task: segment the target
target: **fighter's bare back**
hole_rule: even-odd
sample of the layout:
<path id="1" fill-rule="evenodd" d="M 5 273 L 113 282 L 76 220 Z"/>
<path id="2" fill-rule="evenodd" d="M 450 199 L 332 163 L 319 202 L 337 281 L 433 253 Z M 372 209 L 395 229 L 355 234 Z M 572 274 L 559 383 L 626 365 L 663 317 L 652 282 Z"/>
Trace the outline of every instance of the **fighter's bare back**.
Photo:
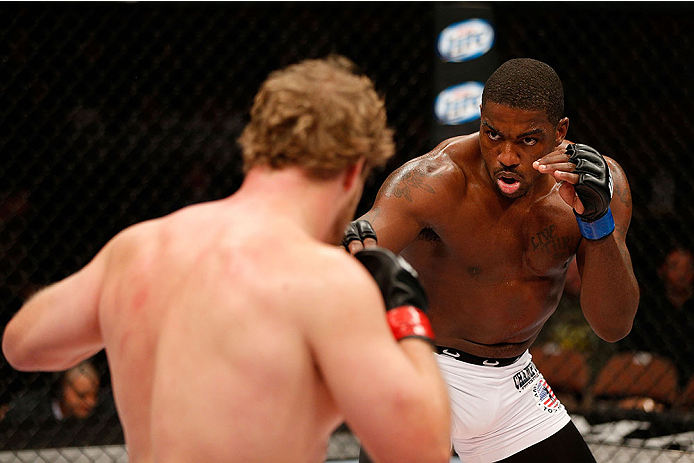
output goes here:
<path id="1" fill-rule="evenodd" d="M 392 174 L 381 189 L 372 210 L 363 217 L 371 222 L 377 231 L 379 244 L 402 254 L 417 270 L 430 298 L 430 318 L 437 337 L 437 344 L 455 348 L 483 357 L 510 357 L 519 355 L 531 345 L 545 322 L 554 311 L 562 292 L 567 266 L 577 252 L 581 238 L 572 209 L 559 195 L 559 183 L 550 175 L 543 176 L 529 193 L 519 198 L 510 199 L 498 194 L 486 169 L 479 146 L 479 133 L 448 140 L 431 152 L 409 162 Z M 615 196 L 623 187 L 621 168 L 608 157 L 608 162 L 615 178 Z M 419 229 L 414 239 L 408 236 L 414 225 Z"/>
<path id="2" fill-rule="evenodd" d="M 113 376 L 115 397 L 128 444 L 130 461 L 322 461 L 330 433 L 339 423 L 339 416 L 296 325 L 301 323 L 302 312 L 293 310 L 290 302 L 276 300 L 281 291 L 267 290 L 284 285 L 302 288 L 301 282 L 289 281 L 297 274 L 307 275 L 302 267 L 312 265 L 310 257 L 301 256 L 302 238 L 278 219 L 263 220 L 247 206 L 234 208 L 227 200 L 189 207 L 168 217 L 139 225 L 113 239 L 100 307 L 101 324 Z M 276 242 L 279 229 L 291 245 L 280 252 L 266 243 Z M 262 422 L 262 426 L 230 429 L 236 422 Z M 294 273 L 285 271 L 289 267 L 302 269 Z M 240 221 L 238 217 L 258 219 Z"/>

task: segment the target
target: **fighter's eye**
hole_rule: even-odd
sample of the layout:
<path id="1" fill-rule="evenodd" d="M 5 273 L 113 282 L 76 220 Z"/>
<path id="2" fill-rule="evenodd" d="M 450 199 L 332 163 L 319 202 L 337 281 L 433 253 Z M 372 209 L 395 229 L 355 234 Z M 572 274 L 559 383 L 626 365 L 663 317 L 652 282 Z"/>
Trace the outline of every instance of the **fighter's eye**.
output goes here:
<path id="1" fill-rule="evenodd" d="M 495 141 L 500 139 L 500 135 L 496 132 L 490 130 L 486 132 L 489 139 Z"/>
<path id="2" fill-rule="evenodd" d="M 528 146 L 532 146 L 536 144 L 538 139 L 530 137 L 527 137 L 523 139 L 523 143 Z"/>

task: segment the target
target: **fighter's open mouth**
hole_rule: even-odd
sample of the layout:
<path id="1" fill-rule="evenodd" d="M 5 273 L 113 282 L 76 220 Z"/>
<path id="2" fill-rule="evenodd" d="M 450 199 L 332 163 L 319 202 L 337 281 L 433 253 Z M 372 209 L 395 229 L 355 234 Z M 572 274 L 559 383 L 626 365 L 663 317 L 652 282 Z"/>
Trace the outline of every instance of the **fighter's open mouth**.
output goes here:
<path id="1" fill-rule="evenodd" d="M 497 183 L 498 187 L 503 194 L 508 195 L 515 195 L 518 191 L 520 187 L 521 183 L 520 179 L 516 178 L 513 176 L 498 176 Z"/>

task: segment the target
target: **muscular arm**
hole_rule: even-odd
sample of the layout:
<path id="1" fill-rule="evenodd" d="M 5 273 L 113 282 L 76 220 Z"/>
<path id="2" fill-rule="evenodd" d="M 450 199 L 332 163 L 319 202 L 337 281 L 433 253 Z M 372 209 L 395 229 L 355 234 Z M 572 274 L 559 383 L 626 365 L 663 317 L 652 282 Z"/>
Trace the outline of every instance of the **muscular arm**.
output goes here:
<path id="1" fill-rule="evenodd" d="M 7 325 L 4 332 L 2 342 L 3 353 L 10 364 L 16 369 L 26 371 L 60 371 L 65 370 L 94 355 L 104 347 L 99 323 L 98 308 L 107 250 L 103 250 L 86 266 L 76 273 L 43 289 L 29 299 Z"/>
<path id="2" fill-rule="evenodd" d="M 598 336 L 609 342 L 619 341 L 630 332 L 639 301 L 639 289 L 633 271 L 630 255 L 625 242 L 632 214 L 632 200 L 628 182 L 622 168 L 612 159 L 606 158 L 613 176 L 614 190 L 610 205 L 615 223 L 615 231 L 606 237 L 595 241 L 583 239 L 577 253 L 577 261 L 582 283 L 580 299 L 584 316 Z"/>
<path id="3" fill-rule="evenodd" d="M 429 344 L 419 339 L 406 339 L 396 342 L 385 320 L 385 310 L 379 291 L 370 276 L 354 261 L 344 265 L 339 284 L 331 286 L 328 281 L 325 287 L 335 288 L 327 297 L 319 316 L 311 319 L 310 342 L 320 371 L 348 425 L 359 436 L 363 445 L 376 461 L 421 462 L 448 462 L 450 420 L 447 393 Z M 345 278 L 349 278 L 351 285 L 344 285 Z"/>
<path id="4" fill-rule="evenodd" d="M 433 215 L 432 210 L 443 201 L 447 201 L 450 192 L 443 188 L 441 178 L 455 170 L 454 175 L 459 175 L 459 171 L 442 152 L 443 144 L 430 153 L 407 163 L 392 173 L 386 180 L 379 191 L 371 210 L 360 218 L 370 221 L 378 238 L 378 244 L 396 253 L 401 251 L 416 238 L 421 230 L 428 225 L 427 218 Z M 353 253 L 359 250 L 350 248 Z"/>

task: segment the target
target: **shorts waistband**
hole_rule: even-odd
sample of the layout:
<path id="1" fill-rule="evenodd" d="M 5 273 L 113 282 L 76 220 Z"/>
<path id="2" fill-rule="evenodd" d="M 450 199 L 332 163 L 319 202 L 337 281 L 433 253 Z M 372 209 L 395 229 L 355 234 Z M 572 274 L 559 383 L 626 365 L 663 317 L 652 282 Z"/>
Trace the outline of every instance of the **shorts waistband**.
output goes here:
<path id="1" fill-rule="evenodd" d="M 479 357 L 453 348 L 442 346 L 436 346 L 436 350 L 440 354 L 448 356 L 456 360 L 476 365 L 494 367 L 502 367 L 510 365 L 517 361 L 523 354 L 510 358 L 489 358 Z"/>

